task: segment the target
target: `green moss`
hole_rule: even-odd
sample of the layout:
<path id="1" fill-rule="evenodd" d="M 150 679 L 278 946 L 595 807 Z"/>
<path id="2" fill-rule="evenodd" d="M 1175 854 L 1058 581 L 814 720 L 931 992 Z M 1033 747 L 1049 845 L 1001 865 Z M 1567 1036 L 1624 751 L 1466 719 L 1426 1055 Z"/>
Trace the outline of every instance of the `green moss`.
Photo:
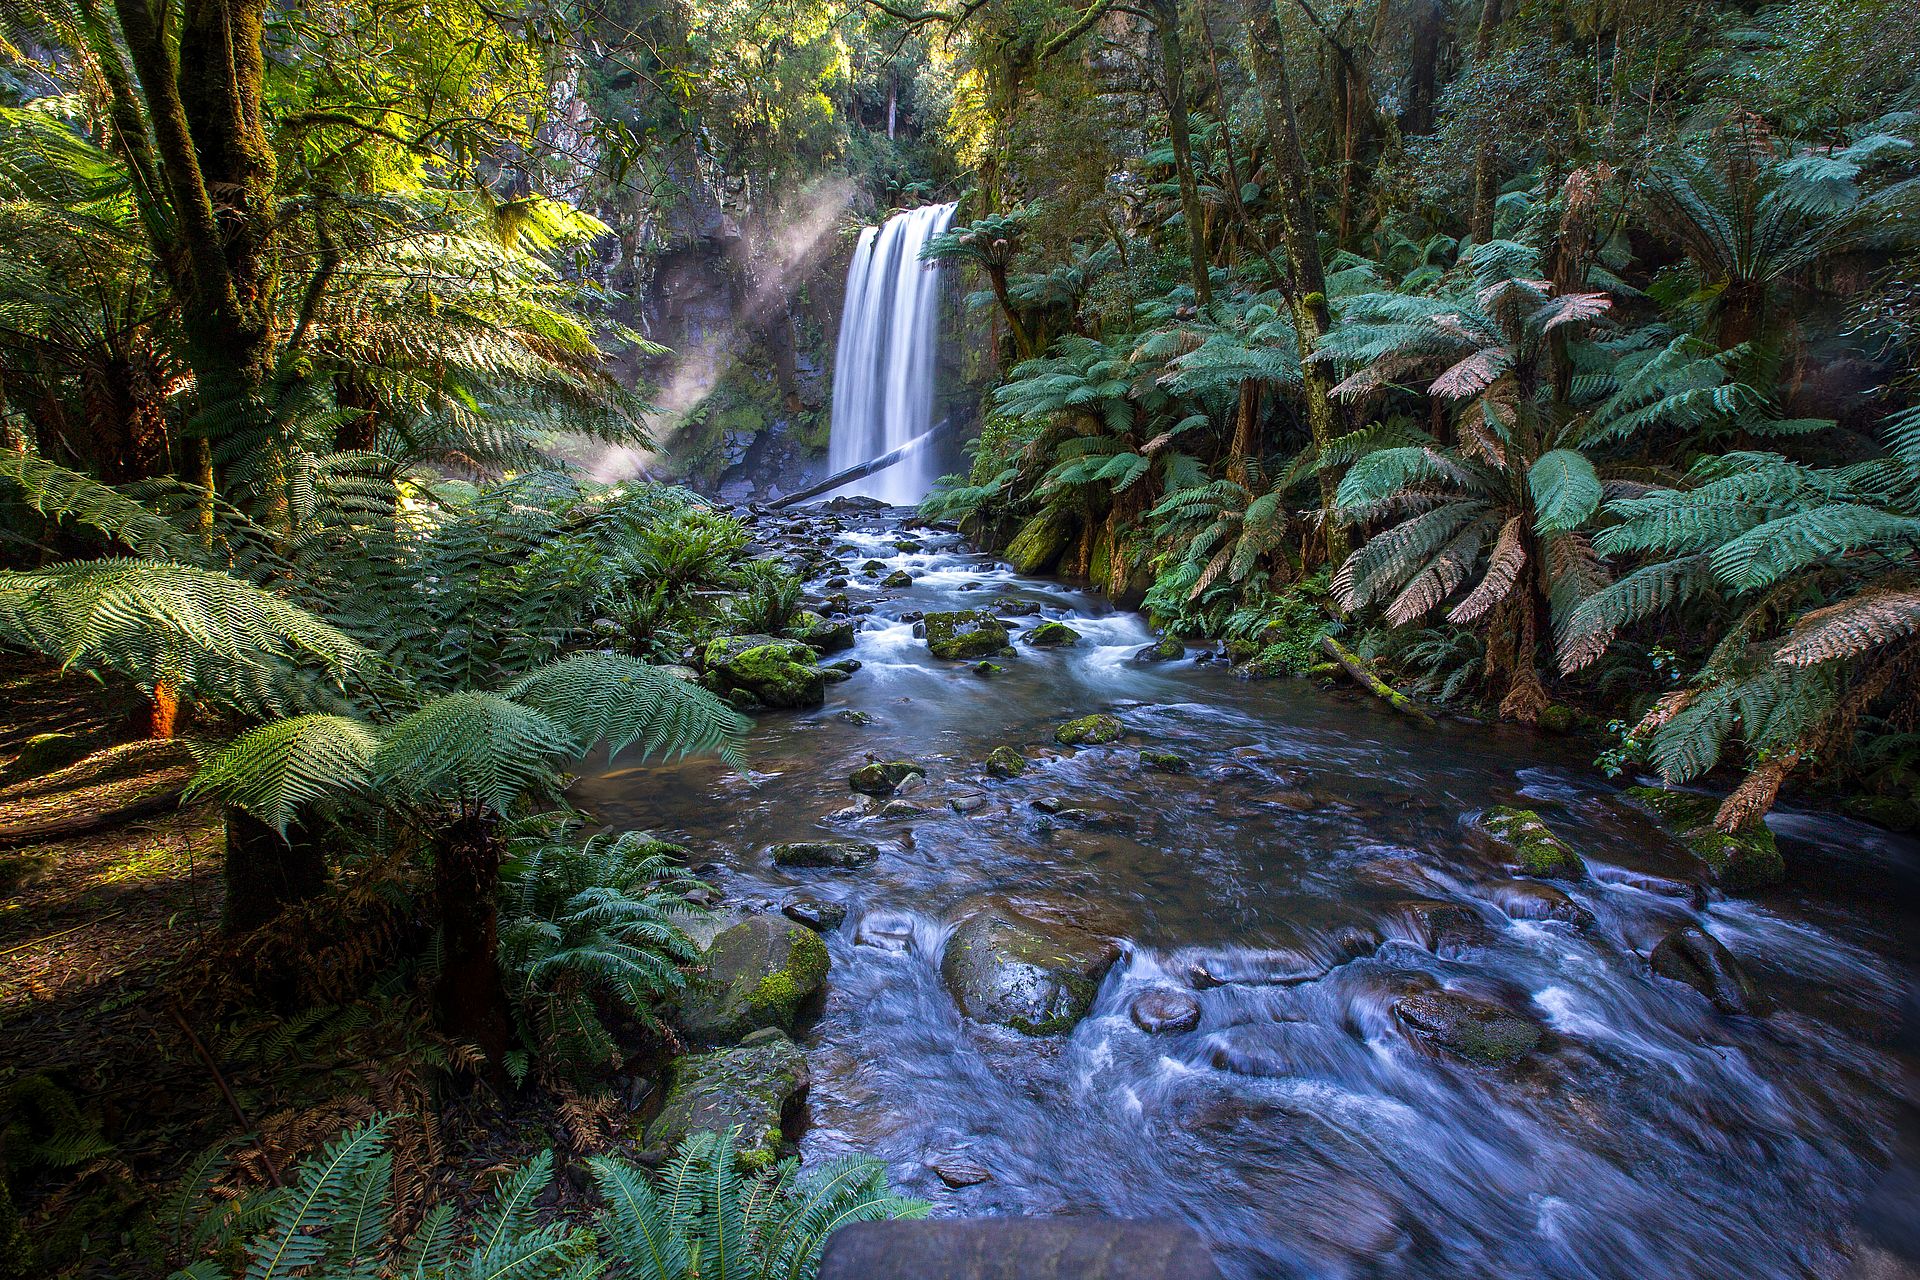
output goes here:
<path id="1" fill-rule="evenodd" d="M 1003 779 L 1016 777 L 1025 772 L 1028 767 L 1028 761 L 1018 750 L 1010 746 L 1004 745 L 994 748 L 988 755 L 985 762 L 985 770 L 990 776 Z"/>
<path id="2" fill-rule="evenodd" d="M 1167 751 L 1149 750 L 1140 752 L 1141 762 L 1147 767 L 1157 771 L 1171 773 L 1188 773 L 1191 767 L 1190 762 L 1184 757 L 1175 752 Z"/>
<path id="3" fill-rule="evenodd" d="M 1050 506 L 1024 524 L 1007 548 L 1006 557 L 1015 572 L 1025 574 L 1042 574 L 1052 569 L 1061 557 L 1075 530 L 1077 524 L 1071 514 Z"/>
<path id="4" fill-rule="evenodd" d="M 1055 621 L 1046 621 L 1031 629 L 1025 638 L 1028 644 L 1037 647 L 1069 647 L 1075 645 L 1082 638 L 1081 634 L 1065 624 Z"/>
<path id="5" fill-rule="evenodd" d="M 1541 878 L 1584 879 L 1587 871 L 1580 857 L 1560 839 L 1535 811 L 1507 806 L 1496 806 L 1486 811 L 1479 820 L 1479 828 L 1498 850 L 1513 858 L 1522 874 Z"/>
<path id="6" fill-rule="evenodd" d="M 923 622 L 930 651 L 935 657 L 950 660 L 964 660 L 981 658 L 1000 653 L 1008 644 L 1009 635 L 1004 625 L 983 610 L 961 610 L 926 614 Z"/>
<path id="7" fill-rule="evenodd" d="M 752 1042 L 734 1048 L 677 1059 L 669 1069 L 666 1098 L 657 1117 L 644 1128 L 643 1141 L 652 1148 L 672 1148 L 692 1133 L 740 1129 L 736 1157 L 741 1168 L 750 1172 L 772 1166 L 784 1139 L 782 1116 L 787 1107 L 806 1092 L 809 1082 L 804 1054 L 783 1035 L 764 1032 Z"/>
<path id="8" fill-rule="evenodd" d="M 711 642 L 703 654 L 709 674 L 722 692 L 745 692 L 770 707 L 816 707 L 824 701 L 825 677 L 814 664 L 815 652 L 801 641 L 772 640 L 765 637 L 726 637 Z"/>
<path id="9" fill-rule="evenodd" d="M 926 767 L 912 760 L 874 761 L 857 769 L 849 776 L 849 786 L 855 791 L 878 797 L 890 796 L 910 777 L 927 775 Z"/>
<path id="10" fill-rule="evenodd" d="M 1078 718 L 1061 725 L 1057 728 L 1054 736 L 1057 743 L 1070 746 L 1108 744 L 1118 739 L 1124 731 L 1124 726 L 1118 718 L 1108 714 L 1101 713 Z"/>
<path id="11" fill-rule="evenodd" d="M 1656 787 L 1629 788 L 1626 795 L 1657 816 L 1709 869 L 1716 883 L 1731 891 L 1742 891 L 1777 883 L 1785 878 L 1785 864 L 1772 832 L 1762 823 L 1732 834 L 1718 830 L 1713 823 L 1719 806 L 1711 797 Z"/>

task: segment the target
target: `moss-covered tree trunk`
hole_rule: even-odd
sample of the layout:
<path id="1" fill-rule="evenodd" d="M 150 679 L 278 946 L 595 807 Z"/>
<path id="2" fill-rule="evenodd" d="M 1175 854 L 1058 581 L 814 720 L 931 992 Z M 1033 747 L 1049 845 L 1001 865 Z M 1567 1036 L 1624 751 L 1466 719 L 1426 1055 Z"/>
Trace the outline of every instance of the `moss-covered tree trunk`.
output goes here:
<path id="1" fill-rule="evenodd" d="M 1180 194 L 1194 288 L 1199 305 L 1206 307 L 1212 302 L 1205 224 L 1193 163 L 1184 71 L 1185 58 L 1180 28 L 1179 0 L 1158 0 L 1153 8 L 1161 57 L 1162 88 L 1168 112 L 1170 136 Z"/>
<path id="2" fill-rule="evenodd" d="M 1270 0 L 1242 0 L 1252 64 L 1268 134 L 1270 159 L 1279 183 L 1283 247 L 1292 279 L 1288 295 L 1303 373 L 1302 386 L 1310 433 L 1316 447 L 1324 451 L 1341 431 L 1341 418 L 1331 396 L 1331 383 L 1323 366 L 1311 359 L 1331 322 L 1313 207 L 1311 179 L 1301 142 L 1282 36 Z M 1321 517 L 1327 561 L 1336 566 L 1347 557 L 1346 534 L 1335 518 L 1338 479 L 1329 468 L 1320 473 Z"/>
<path id="3" fill-rule="evenodd" d="M 1469 234 L 1475 243 L 1485 243 L 1492 238 L 1496 182 L 1494 173 L 1495 139 L 1484 126 L 1476 142 L 1472 182 L 1472 203 L 1469 222 Z M 1490 58 L 1494 36 L 1501 18 L 1502 0 L 1484 0 L 1477 27 L 1474 51 L 1474 72 L 1483 75 Z"/>

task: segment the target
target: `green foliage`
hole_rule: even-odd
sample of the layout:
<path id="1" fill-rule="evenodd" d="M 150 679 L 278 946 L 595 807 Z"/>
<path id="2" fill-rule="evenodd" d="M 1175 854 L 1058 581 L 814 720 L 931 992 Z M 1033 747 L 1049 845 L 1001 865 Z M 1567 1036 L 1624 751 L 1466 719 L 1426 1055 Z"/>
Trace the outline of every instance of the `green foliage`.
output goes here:
<path id="1" fill-rule="evenodd" d="M 928 1206 L 892 1195 L 881 1164 L 857 1159 L 840 1159 L 803 1173 L 792 1159 L 749 1179 L 739 1175 L 732 1135 L 701 1133 L 687 1139 L 655 1180 L 630 1163 L 603 1157 L 590 1162 L 602 1206 L 589 1229 L 562 1221 L 543 1221 L 535 1205 L 553 1182 L 553 1156 L 545 1152 L 504 1176 L 479 1210 L 464 1214 L 448 1201 L 432 1207 L 412 1236 L 398 1241 L 388 1228 L 394 1200 L 392 1156 L 387 1147 L 387 1120 L 378 1117 L 346 1133 L 297 1167 L 289 1186 L 221 1202 L 177 1243 L 194 1258 L 173 1280 L 284 1280 L 312 1274 L 347 1280 L 399 1275 L 410 1280 L 585 1280 L 601 1274 L 665 1280 L 810 1280 L 828 1233 L 846 1223 L 922 1216 Z M 216 1152 L 182 1189 L 190 1200 L 199 1198 L 218 1161 Z M 241 1257 L 232 1267 L 221 1260 L 232 1251 Z"/>
<path id="2" fill-rule="evenodd" d="M 509 842 L 510 859 L 501 874 L 500 959 L 523 1042 L 537 1050 L 539 1059 L 565 1076 L 619 1064 L 618 1044 L 599 1013 L 603 997 L 653 1032 L 662 1029 L 653 1008 L 677 994 L 685 984 L 682 968 L 695 962 L 697 951 L 678 923 L 701 915 L 685 896 L 700 886 L 679 863 L 685 851 L 635 833 L 601 833 L 579 841 L 570 815 L 529 820 Z"/>

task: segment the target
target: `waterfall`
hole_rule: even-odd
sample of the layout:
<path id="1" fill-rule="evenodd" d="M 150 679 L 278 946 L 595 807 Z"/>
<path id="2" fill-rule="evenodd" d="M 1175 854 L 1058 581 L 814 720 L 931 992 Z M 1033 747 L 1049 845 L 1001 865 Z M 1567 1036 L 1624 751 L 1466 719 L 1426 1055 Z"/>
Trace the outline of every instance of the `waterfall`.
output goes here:
<path id="1" fill-rule="evenodd" d="M 862 232 L 848 271 L 846 297 L 836 355 L 829 453 L 830 473 L 836 473 L 913 442 L 932 428 L 940 279 L 938 264 L 921 262 L 919 254 L 928 240 L 949 227 L 956 205 L 945 204 L 906 211 Z M 863 494 L 901 505 L 917 503 L 931 489 L 935 450 L 924 447 L 902 461 L 844 487 L 843 492 Z"/>

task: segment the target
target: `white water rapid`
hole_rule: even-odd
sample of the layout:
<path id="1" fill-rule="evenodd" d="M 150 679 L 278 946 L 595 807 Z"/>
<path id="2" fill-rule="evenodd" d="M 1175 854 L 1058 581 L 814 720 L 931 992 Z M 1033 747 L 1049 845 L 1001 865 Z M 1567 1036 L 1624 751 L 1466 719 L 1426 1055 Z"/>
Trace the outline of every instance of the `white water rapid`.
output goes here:
<path id="1" fill-rule="evenodd" d="M 941 268 L 919 260 L 922 247 L 952 223 L 954 203 L 911 209 L 863 231 L 849 268 L 845 307 L 837 346 L 828 472 L 838 473 L 915 441 L 932 429 Z M 916 503 L 927 494 L 933 481 L 935 451 L 924 446 L 900 462 L 845 486 L 840 493 L 868 495 L 900 506 Z"/>

